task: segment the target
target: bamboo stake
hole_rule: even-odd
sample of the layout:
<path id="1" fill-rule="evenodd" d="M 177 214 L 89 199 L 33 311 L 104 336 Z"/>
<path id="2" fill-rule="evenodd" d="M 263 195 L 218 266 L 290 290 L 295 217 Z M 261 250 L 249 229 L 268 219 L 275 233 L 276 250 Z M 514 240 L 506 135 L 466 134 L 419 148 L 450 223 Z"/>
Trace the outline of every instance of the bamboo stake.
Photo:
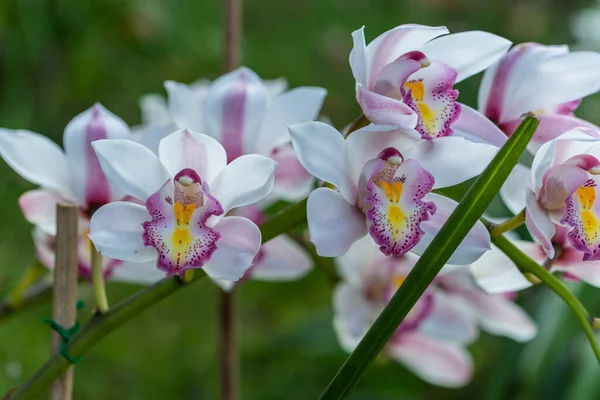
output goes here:
<path id="1" fill-rule="evenodd" d="M 60 203 L 57 207 L 57 230 L 53 289 L 53 318 L 55 322 L 67 328 L 74 325 L 76 318 L 77 286 L 78 270 L 78 211 L 76 206 L 72 204 Z M 73 387 L 73 367 L 71 366 L 52 384 L 50 400 L 71 400 Z M 52 354 L 58 353 L 62 340 L 57 332 L 52 333 Z"/>

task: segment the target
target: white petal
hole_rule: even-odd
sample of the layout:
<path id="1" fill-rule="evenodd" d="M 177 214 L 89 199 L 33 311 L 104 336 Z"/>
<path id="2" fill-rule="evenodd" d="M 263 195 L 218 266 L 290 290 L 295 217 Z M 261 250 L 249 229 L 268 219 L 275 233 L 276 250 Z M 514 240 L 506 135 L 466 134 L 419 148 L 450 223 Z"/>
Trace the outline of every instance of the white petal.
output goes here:
<path id="1" fill-rule="evenodd" d="M 435 140 L 423 140 L 412 148 L 407 152 L 403 154 L 406 159 L 416 159 L 422 167 L 434 176 L 435 181 L 434 188 L 441 188 L 455 185 L 463 182 L 480 174 L 494 157 L 498 150 L 496 146 L 480 143 L 476 143 L 468 141 L 460 137 L 449 137 L 436 138 Z"/>
<path id="2" fill-rule="evenodd" d="M 479 31 L 468 31 L 442 36 L 424 44 L 419 50 L 425 54 L 429 59 L 442 61 L 444 63 L 457 70 L 458 74 L 456 81 L 457 83 L 484 70 L 503 56 L 508 50 L 513 42 L 499 36 L 487 32 Z"/>
<path id="3" fill-rule="evenodd" d="M 452 126 L 453 136 L 459 136 L 471 141 L 479 143 L 487 143 L 499 147 L 503 146 L 507 139 L 506 134 L 487 118 L 482 114 L 464 104 L 461 104 L 461 112 L 458 120 Z"/>
<path id="4" fill-rule="evenodd" d="M 139 101 L 139 106 L 141 110 L 141 120 L 143 126 L 158 125 L 168 124 L 173 123 L 166 100 L 163 95 L 157 94 L 146 94 L 141 97 Z"/>
<path id="5" fill-rule="evenodd" d="M 473 364 L 469 353 L 460 345 L 431 338 L 416 332 L 410 332 L 402 335 L 399 340 L 390 344 L 388 348 L 390 356 L 398 361 L 424 380 L 434 385 L 453 388 L 463 386 L 469 382 L 473 374 Z"/>
<path id="6" fill-rule="evenodd" d="M 450 199 L 433 193 L 429 193 L 422 199 L 425 201 L 433 201 L 436 206 L 436 211 L 430 219 L 421 223 L 421 229 L 425 232 L 421 239 L 411 251 L 416 254 L 422 255 L 456 207 L 458 203 Z M 483 254 L 491 248 L 489 232 L 481 222 L 477 222 L 470 231 L 447 262 L 448 264 L 463 265 L 469 264 L 477 260 Z"/>
<path id="7" fill-rule="evenodd" d="M 213 283 L 214 283 L 224 291 L 227 292 L 231 292 L 231 291 L 237 283 L 234 281 L 225 280 L 221 279 L 214 279 L 209 277 Z"/>
<path id="8" fill-rule="evenodd" d="M 335 128 L 320 122 L 308 122 L 289 127 L 293 146 L 300 162 L 308 172 L 317 178 L 335 185 L 349 202 L 354 203 L 357 195 L 355 186 L 357 183 L 350 182 L 349 171 L 345 157 L 345 149 L 346 143 L 343 137 Z"/>
<path id="9" fill-rule="evenodd" d="M 490 251 L 486 252 L 480 259 L 471 264 L 471 274 L 478 285 L 484 290 L 489 293 L 504 293 L 522 290 L 531 286 L 531 284 L 504 253 L 494 246 Z M 514 244 L 527 255 L 539 261 L 544 261 L 545 255 L 540 246 L 532 242 L 517 240 L 515 241 L 510 241 Z"/>
<path id="10" fill-rule="evenodd" d="M 356 346 L 369 328 L 376 317 L 378 311 L 375 306 L 367 301 L 359 288 L 346 284 L 340 284 L 336 286 L 333 294 L 334 326 L 339 341 L 343 349 L 348 352 L 353 351 Z"/>
<path id="11" fill-rule="evenodd" d="M 74 195 L 71 191 L 71 175 L 69 166 L 65 155 L 60 147 L 47 137 L 36 133 L 24 130 L 11 130 L 0 128 L 0 155 L 12 169 L 25 179 L 44 188 L 55 190 L 67 198 L 74 199 Z"/>
<path id="12" fill-rule="evenodd" d="M 479 333 L 476 324 L 476 320 L 472 312 L 465 301 L 456 295 L 444 292 L 440 290 L 434 290 L 431 308 L 426 318 L 419 326 L 418 331 L 431 337 L 462 344 L 468 344 L 472 342 L 477 338 Z"/>
<path id="13" fill-rule="evenodd" d="M 226 166 L 218 176 L 214 180 L 211 186 L 211 193 L 222 205 L 225 213 L 234 208 L 240 207 L 256 203 L 266 197 L 271 191 L 273 187 L 275 170 L 277 163 L 266 157 L 254 154 L 240 156 Z"/>
<path id="14" fill-rule="evenodd" d="M 252 270 L 251 275 L 252 279 L 267 281 L 283 281 L 299 279 L 308 273 L 312 266 L 312 262 L 304 249 L 288 237 L 283 234 L 271 240 L 263 245 L 261 250 L 264 252 L 264 257 L 260 259 Z"/>
<path id="15" fill-rule="evenodd" d="M 318 254 L 325 257 L 336 257 L 345 253 L 354 242 L 367 234 L 367 229 L 364 215 L 358 208 L 347 203 L 340 193 L 328 188 L 318 188 L 309 195 L 307 206 L 307 219 L 312 242 L 314 243 Z"/>
<path id="16" fill-rule="evenodd" d="M 552 272 L 557 271 L 561 271 L 566 272 L 591 285 L 596 287 L 600 287 L 600 262 L 596 261 L 563 261 L 559 260 L 552 266 Z M 577 258 L 581 259 L 583 254 L 577 251 Z M 573 253 L 577 250 L 570 249 Z"/>
<path id="17" fill-rule="evenodd" d="M 135 284 L 144 285 L 150 285 L 166 277 L 165 274 L 156 267 L 156 261 L 150 261 L 152 262 L 140 263 L 132 263 L 128 262 L 120 264 L 113 269 L 110 276 L 111 281 Z"/>
<path id="18" fill-rule="evenodd" d="M 178 129 L 171 121 L 171 123 L 150 125 L 146 127 L 140 128 L 134 131 L 132 139 L 150 149 L 154 154 L 158 155 L 160 141 Z"/>
<path id="19" fill-rule="evenodd" d="M 187 130 L 179 130 L 169 135 L 162 140 L 159 145 L 159 157 L 160 161 L 166 168 L 173 177 L 182 170 L 186 168 L 190 168 L 196 171 L 202 180 L 211 184 L 214 179 L 225 167 L 227 163 L 227 156 L 223 147 L 219 142 L 210 136 Z"/>
<path id="20" fill-rule="evenodd" d="M 380 251 L 378 246 L 368 234 L 352 244 L 346 253 L 336 258 L 335 263 L 340 277 L 346 282 L 356 286 L 360 286 L 367 268 L 379 259 L 386 260 L 386 256 Z"/>
<path id="21" fill-rule="evenodd" d="M 125 193 L 144 201 L 163 186 L 166 181 L 172 178 L 167 170 L 152 151 L 144 146 L 129 140 L 115 140 L 96 140 L 92 145 L 98 157 L 101 167 L 109 181 Z"/>
<path id="22" fill-rule="evenodd" d="M 264 119 L 268 100 L 268 94 L 265 86 L 257 75 L 247 68 L 242 67 L 215 80 L 208 92 L 204 101 L 204 116 L 206 133 L 211 135 L 223 145 L 230 160 L 249 152 L 245 144 L 255 138 Z"/>
<path id="23" fill-rule="evenodd" d="M 349 61 L 352 72 L 355 79 L 358 83 L 366 85 L 367 80 L 366 51 L 366 44 L 364 34 L 364 25 L 359 29 L 352 32 L 353 46 L 349 56 Z"/>
<path id="24" fill-rule="evenodd" d="M 55 264 L 54 241 L 55 241 L 54 237 L 44 232 L 37 227 L 33 229 L 32 236 L 36 251 L 36 257 L 39 262 L 46 267 L 53 270 Z"/>
<path id="25" fill-rule="evenodd" d="M 90 222 L 90 230 L 89 237 L 97 248 L 104 256 L 120 260 L 137 263 L 151 262 L 157 260 L 157 251 L 152 247 L 145 246 L 143 242 L 143 231 L 142 223 L 151 219 L 149 214 L 145 207 L 129 202 L 113 202 L 102 207 L 94 213 Z"/>
<path id="26" fill-rule="evenodd" d="M 124 121 L 98 103 L 74 117 L 66 126 L 63 139 L 65 151 L 72 173 L 74 189 L 81 205 L 100 204 L 122 198 L 122 193 L 111 187 L 102 170 L 97 157 L 92 148 L 92 141 L 107 139 L 131 139 L 130 129 Z"/>
<path id="27" fill-rule="evenodd" d="M 448 33 L 447 27 L 436 27 L 414 24 L 404 24 L 390 30 L 380 35 L 367 45 L 365 53 L 366 58 L 367 84 L 367 88 L 372 88 L 380 71 L 387 65 L 394 61 L 400 56 L 410 51 L 419 50 L 427 42 L 441 35 Z"/>
<path id="28" fill-rule="evenodd" d="M 536 199 L 535 194 L 530 190 L 526 190 L 526 226 L 531 234 L 541 245 L 549 258 L 553 258 L 555 254 L 555 251 L 551 241 L 556 231 L 555 225 L 548 214 L 548 211 L 543 208 Z"/>
<path id="29" fill-rule="evenodd" d="M 530 176 L 531 173 L 529 168 L 521 164 L 517 164 L 500 190 L 500 195 L 506 206 L 515 215 L 524 209 L 526 205 L 526 193 L 528 189 Z"/>
<path id="30" fill-rule="evenodd" d="M 204 131 L 204 125 L 202 119 L 202 99 L 187 85 L 172 81 L 166 81 L 164 85 L 168 93 L 168 104 L 170 114 L 178 128 L 183 129 L 188 129 L 201 132 Z"/>
<path id="31" fill-rule="evenodd" d="M 218 232 L 221 236 L 217 243 L 217 248 L 211 257 L 209 261 L 203 268 L 209 277 L 215 279 L 219 279 L 231 281 L 236 281 L 243 276 L 247 269 L 251 266 L 254 259 L 259 250 L 261 243 L 261 235 L 260 231 L 256 225 L 248 219 L 240 217 L 224 217 L 213 229 Z"/>
<path id="32" fill-rule="evenodd" d="M 281 94 L 274 98 L 267 110 L 261 127 L 258 136 L 251 137 L 247 137 L 246 148 L 249 151 L 264 155 L 268 155 L 272 149 L 290 141 L 289 133 L 287 126 L 315 120 L 317 119 L 325 97 L 327 93 L 325 89 L 316 87 L 300 87 Z"/>
<path id="33" fill-rule="evenodd" d="M 52 192 L 44 190 L 33 190 L 25 193 L 19 198 L 19 205 L 27 221 L 35 225 L 44 232 L 50 235 L 56 235 L 56 204 L 65 201 L 65 199 Z"/>

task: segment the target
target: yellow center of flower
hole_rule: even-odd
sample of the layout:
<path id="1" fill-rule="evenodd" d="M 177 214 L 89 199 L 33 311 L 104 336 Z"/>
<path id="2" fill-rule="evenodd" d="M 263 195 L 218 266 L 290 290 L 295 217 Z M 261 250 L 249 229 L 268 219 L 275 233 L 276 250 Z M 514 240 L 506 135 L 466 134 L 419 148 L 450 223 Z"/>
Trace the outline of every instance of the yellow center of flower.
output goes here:
<path id="1" fill-rule="evenodd" d="M 588 242 L 594 241 L 600 227 L 600 223 L 594 213 L 592 208 L 595 201 L 595 191 L 593 187 L 586 187 L 584 186 L 577 189 L 577 194 L 581 207 L 580 214 L 585 234 Z"/>
<path id="2" fill-rule="evenodd" d="M 419 81 L 413 82 L 406 82 L 404 85 L 407 90 L 411 89 L 411 94 L 417 105 L 422 122 L 428 132 L 433 132 L 436 128 L 436 119 L 434 113 L 424 100 L 424 87 L 423 83 Z"/>
<path id="3" fill-rule="evenodd" d="M 392 231 L 392 235 L 396 240 L 400 235 L 406 217 L 399 204 L 403 187 L 403 182 L 395 182 L 389 183 L 384 181 L 380 181 L 376 185 L 383 190 L 390 203 L 388 206 L 388 217 L 393 229 Z"/>
<path id="4" fill-rule="evenodd" d="M 172 245 L 174 250 L 178 253 L 185 253 L 192 241 L 191 234 L 189 230 L 189 226 L 192 215 L 196 207 L 195 203 L 191 203 L 184 207 L 181 203 L 175 201 L 174 206 L 177 227 L 174 229 L 172 237 Z"/>
<path id="5" fill-rule="evenodd" d="M 406 276 L 404 275 L 395 275 L 393 279 L 393 283 L 395 288 L 398 289 L 404 282 L 406 278 Z"/>

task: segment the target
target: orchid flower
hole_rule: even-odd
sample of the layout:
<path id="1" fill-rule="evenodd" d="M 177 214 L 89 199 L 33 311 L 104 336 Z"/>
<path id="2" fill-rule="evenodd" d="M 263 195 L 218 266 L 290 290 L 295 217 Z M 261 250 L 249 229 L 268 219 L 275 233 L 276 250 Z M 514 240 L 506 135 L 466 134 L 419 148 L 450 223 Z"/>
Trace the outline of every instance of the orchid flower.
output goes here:
<path id="1" fill-rule="evenodd" d="M 260 154 L 271 158 L 279 164 L 276 174 L 272 198 L 290 201 L 297 201 L 305 197 L 311 189 L 313 179 L 300 165 L 291 147 L 287 126 L 316 119 L 326 94 L 325 89 L 314 87 L 302 87 L 281 93 L 273 97 L 272 93 L 282 87 L 275 85 L 267 86 L 252 70 L 242 67 L 217 79 L 207 88 L 203 97 L 194 92 L 192 87 L 171 81 L 164 83 L 169 95 L 169 109 L 175 124 L 181 129 L 189 129 L 207 134 L 220 142 L 227 151 L 229 162 L 244 154 Z"/>
<path id="2" fill-rule="evenodd" d="M 511 135 L 522 120 L 523 113 L 534 112 L 540 122 L 532 141 L 530 149 L 535 152 L 541 144 L 553 139 L 572 128 L 581 127 L 598 128 L 590 123 L 574 116 L 574 112 L 584 97 L 597 92 L 600 88 L 600 52 L 570 52 L 567 46 L 546 46 L 535 43 L 518 44 L 495 64 L 486 70 L 480 86 L 478 102 L 479 111 L 507 135 Z M 476 136 L 482 131 L 494 130 L 487 121 L 479 118 L 478 123 L 471 124 L 469 128 Z"/>
<path id="3" fill-rule="evenodd" d="M 600 132 L 586 128 L 577 128 L 568 131 L 549 142 L 542 145 L 536 154 L 531 169 L 521 165 L 515 168 L 501 191 L 501 196 L 510 210 L 516 214 L 525 209 L 527 227 L 536 242 L 516 240 L 514 244 L 535 260 L 547 264 L 551 271 L 560 271 L 568 278 L 580 279 L 596 286 L 600 286 L 600 250 L 598 212 L 596 203 L 597 177 L 600 164 Z M 495 249 L 473 265 L 473 273 L 479 284 L 490 292 L 521 289 L 530 286 L 529 282 L 521 275 L 509 259 Z"/>
<path id="4" fill-rule="evenodd" d="M 195 129 L 207 134 L 220 141 L 225 148 L 230 162 L 245 154 L 257 153 L 269 157 L 278 163 L 273 191 L 262 205 L 279 200 L 296 201 L 307 196 L 312 187 L 314 179 L 300 164 L 291 147 L 287 125 L 313 120 L 317 117 L 326 93 L 325 89 L 313 87 L 302 87 L 285 92 L 285 80 L 263 81 L 253 72 L 246 68 L 241 68 L 219 78 L 211 84 L 189 86 L 171 81 L 165 83 L 169 96 L 169 109 L 175 123 L 181 128 Z M 265 280 L 288 280 L 301 277 L 310 270 L 311 262 L 303 249 L 288 237 L 282 235 L 263 245 L 253 267 L 244 277 Z M 247 217 L 258 224 L 265 218 L 262 208 L 254 206 L 250 209 L 235 209 L 232 214 Z M 225 290 L 230 290 L 234 282 L 216 281 Z"/>
<path id="5" fill-rule="evenodd" d="M 21 176 L 32 183 L 39 185 L 39 189 L 28 191 L 20 197 L 19 202 L 25 218 L 35 226 L 33 235 L 39 261 L 48 268 L 54 268 L 54 237 L 56 233 L 56 204 L 60 202 L 68 202 L 76 204 L 79 208 L 79 271 L 82 276 L 89 278 L 91 271 L 90 245 L 87 235 L 91 215 L 100 207 L 110 202 L 125 199 L 125 195 L 109 183 L 100 167 L 98 160 L 91 146 L 92 141 L 106 138 L 132 140 L 131 132 L 125 122 L 98 103 L 76 117 L 66 126 L 63 139 L 65 151 L 44 135 L 24 130 L 16 130 L 0 129 L 0 156 Z M 147 275 L 143 266 L 125 265 L 119 261 L 111 259 L 103 259 L 104 273 L 106 277 L 142 283 L 154 282 L 157 277 L 149 268 Z"/>
<path id="6" fill-rule="evenodd" d="M 462 117 L 462 125 L 468 125 L 479 119 L 477 112 L 457 102 L 458 92 L 453 85 L 483 70 L 500 58 L 510 47 L 511 41 L 486 32 L 472 31 L 447 35 L 447 27 L 435 27 L 412 24 L 399 26 L 382 34 L 367 45 L 364 36 L 364 27 L 352 33 L 354 45 L 350 55 L 350 63 L 357 85 L 357 99 L 366 117 L 373 123 L 417 130 L 426 139 L 465 134 L 451 127 Z M 487 129 L 474 137 L 483 137 L 485 142 L 501 145 L 503 136 L 494 130 Z"/>
<path id="7" fill-rule="evenodd" d="M 529 317 L 505 295 L 489 295 L 477 288 L 464 268 L 453 266 L 446 266 L 418 301 L 398 328 L 386 348 L 386 354 L 431 384 L 449 387 L 459 387 L 469 382 L 473 373 L 473 361 L 465 347 L 476 339 L 480 328 L 490 333 L 508 337 L 520 342 L 529 340 L 536 335 L 536 327 Z M 362 238 L 344 255 L 335 260 L 343 281 L 336 287 L 334 294 L 334 326 L 342 347 L 347 351 L 352 351 L 406 277 L 419 258 L 411 253 L 397 258 L 383 256 L 369 238 Z"/>
<path id="8" fill-rule="evenodd" d="M 455 185 L 480 174 L 497 150 L 494 146 L 471 142 L 459 137 L 446 137 L 433 140 L 414 139 L 416 132 L 409 132 L 372 125 L 353 132 L 345 141 L 341 134 L 331 126 L 318 122 L 289 126 L 293 145 L 303 166 L 317 178 L 335 186 L 318 188 L 309 195 L 307 207 L 307 217 L 311 238 L 320 256 L 336 257 L 346 253 L 353 243 L 368 233 L 385 255 L 400 256 L 411 250 L 421 255 L 456 206 L 456 202 L 434 193 L 434 189 Z M 490 238 L 486 228 L 479 221 L 450 259 L 452 264 L 469 264 L 490 248 Z"/>
<path id="9" fill-rule="evenodd" d="M 160 141 L 158 156 L 144 146 L 128 140 L 99 140 L 92 144 L 108 180 L 125 193 L 141 201 L 144 205 L 127 202 L 113 202 L 99 209 L 92 218 L 89 237 L 103 254 L 109 257 L 135 263 L 155 263 L 158 269 L 167 275 L 183 275 L 187 269 L 202 268 L 211 278 L 237 281 L 251 265 L 260 248 L 261 236 L 258 226 L 248 219 L 237 216 L 224 216 L 232 209 L 253 204 L 263 199 L 272 189 L 276 162 L 261 155 L 244 155 L 227 164 L 227 155 L 223 147 L 212 137 L 186 130 L 181 130 L 173 133 Z"/>

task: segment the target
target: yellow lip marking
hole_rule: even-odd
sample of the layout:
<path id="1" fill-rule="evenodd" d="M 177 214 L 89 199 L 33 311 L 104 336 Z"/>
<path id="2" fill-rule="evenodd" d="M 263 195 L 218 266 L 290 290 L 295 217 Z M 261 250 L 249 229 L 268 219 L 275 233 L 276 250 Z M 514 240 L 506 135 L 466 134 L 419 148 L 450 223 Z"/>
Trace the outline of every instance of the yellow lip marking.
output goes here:
<path id="1" fill-rule="evenodd" d="M 600 224 L 592 209 L 596 195 L 594 187 L 588 187 L 584 186 L 577 189 L 577 194 L 581 207 L 580 215 L 582 220 L 583 229 L 585 233 L 588 242 L 592 243 L 597 237 Z"/>
<path id="2" fill-rule="evenodd" d="M 391 204 L 388 205 L 388 219 L 393 228 L 391 233 L 394 238 L 398 239 L 405 223 L 406 218 L 404 213 L 400 207 L 399 204 L 403 188 L 403 183 L 399 181 L 390 184 L 384 181 L 380 181 L 376 185 L 384 191 L 386 196 Z"/>
<path id="3" fill-rule="evenodd" d="M 404 85 L 407 90 L 410 88 L 413 99 L 417 102 L 417 106 L 423 123 L 428 132 L 434 132 L 436 129 L 436 118 L 435 114 L 427 104 L 424 100 L 424 85 L 420 80 L 415 82 L 406 82 Z"/>

